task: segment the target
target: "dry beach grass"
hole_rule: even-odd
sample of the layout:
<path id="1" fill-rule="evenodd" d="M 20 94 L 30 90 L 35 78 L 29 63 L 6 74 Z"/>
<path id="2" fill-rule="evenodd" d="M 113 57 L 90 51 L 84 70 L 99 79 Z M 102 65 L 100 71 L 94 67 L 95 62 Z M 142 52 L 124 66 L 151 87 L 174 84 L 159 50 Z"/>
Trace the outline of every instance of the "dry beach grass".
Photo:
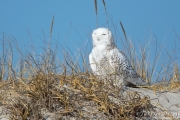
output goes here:
<path id="1" fill-rule="evenodd" d="M 120 87 L 113 86 L 113 83 L 109 82 L 103 83 L 107 80 L 101 80 L 96 76 L 94 76 L 90 70 L 85 57 L 80 53 L 82 61 L 79 63 L 71 57 L 69 52 L 62 50 L 63 59 L 58 63 L 57 50 L 53 50 L 49 45 L 43 48 L 43 54 L 37 55 L 29 52 L 23 53 L 19 48 L 15 41 L 10 40 L 3 37 L 1 40 L 2 49 L 0 59 L 0 119 L 5 118 L 15 120 L 36 120 L 41 119 L 46 120 L 65 119 L 63 120 L 76 119 L 97 119 L 106 120 L 113 119 L 117 120 L 140 119 L 158 119 L 163 116 L 155 116 L 154 115 L 155 113 L 170 112 L 151 103 L 151 98 L 147 95 L 139 92 L 127 90 L 123 92 Z M 156 80 L 161 82 L 145 87 L 149 90 L 153 90 L 154 94 L 158 92 L 180 91 L 179 64 L 173 60 L 172 61 L 173 56 L 169 56 L 169 51 L 165 53 L 169 59 L 169 63 L 164 65 L 159 71 L 156 71 L 156 67 L 159 61 L 160 55 L 165 49 L 155 41 L 155 48 L 160 47 L 155 52 L 153 62 L 149 62 L 149 41 L 147 46 L 140 46 L 140 53 L 135 53 L 136 50 L 132 42 L 127 38 L 126 33 L 121 22 L 120 21 L 120 26 L 122 29 L 125 39 L 121 41 L 124 49 L 133 66 L 141 77 L 150 84 Z M 20 55 L 19 64 L 13 65 L 13 45 Z M 54 16 L 52 22 L 50 29 L 50 35 L 52 38 L 52 33 L 54 20 Z M 174 119 L 171 114 L 167 114 L 162 117 L 170 119 Z M 97 15 L 97 1 L 95 0 L 95 5 L 96 13 Z M 104 5 L 106 1 L 102 0 Z"/>
<path id="2" fill-rule="evenodd" d="M 71 57 L 67 52 L 63 52 L 64 56 L 64 61 L 57 63 L 56 58 L 55 51 L 47 47 L 44 51 L 44 55 L 39 55 L 39 59 L 35 58 L 32 54 L 28 54 L 20 59 L 21 63 L 19 66 L 13 67 L 12 58 L 13 52 L 3 53 L 1 57 L 0 76 L 0 99 L 1 109 L 3 106 L 3 111 L 1 116 L 15 120 L 25 120 L 29 119 L 33 120 L 42 119 L 144 119 L 153 117 L 148 113 L 156 112 L 156 108 L 151 103 L 151 98 L 147 95 L 136 92 L 130 91 L 121 92 L 121 88 L 113 86 L 113 83 L 109 82 L 104 83 L 104 82 L 92 74 L 84 58 L 82 59 L 83 71 L 79 66 L 80 63 L 73 61 Z M 173 71 L 169 79 L 157 84 L 145 87 L 147 89 L 152 89 L 154 92 L 180 90 L 179 71 L 178 64 L 174 64 Z M 128 49 L 129 54 L 133 65 L 138 72 L 146 81 L 151 82 L 152 78 L 146 64 L 147 64 L 145 57 L 140 60 L 139 61 L 133 49 Z M 125 43 L 132 48 L 132 42 Z M 12 43 L 8 47 L 11 49 Z M 146 54 L 142 52 L 142 57 Z M 169 114 L 168 114 L 171 119 L 173 117 Z M 5 45 L 3 41 L 1 45 Z M 15 45 L 18 49 L 18 45 Z M 161 78 L 165 78 L 163 75 Z"/>

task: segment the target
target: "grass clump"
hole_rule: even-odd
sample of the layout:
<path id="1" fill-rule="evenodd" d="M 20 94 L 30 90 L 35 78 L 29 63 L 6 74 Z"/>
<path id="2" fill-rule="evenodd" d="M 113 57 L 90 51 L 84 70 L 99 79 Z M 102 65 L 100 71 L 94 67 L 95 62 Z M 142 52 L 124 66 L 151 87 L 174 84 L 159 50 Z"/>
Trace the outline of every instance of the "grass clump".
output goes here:
<path id="1" fill-rule="evenodd" d="M 13 57 L 3 57 L 3 61 L 1 63 L 1 68 L 0 97 L 1 105 L 6 107 L 6 110 L 10 111 L 8 117 L 15 120 L 18 119 L 26 120 L 27 119 L 44 119 L 54 117 L 51 119 L 69 119 L 73 118 L 78 119 L 125 119 L 138 117 L 142 117 L 145 110 L 149 110 L 151 107 L 149 98 L 146 96 L 142 97 L 137 93 L 124 92 L 122 93 L 120 88 L 116 88 L 110 82 L 105 84 L 102 79 L 101 81 L 95 76 L 85 67 L 84 71 L 80 71 L 77 63 L 73 62 L 71 58 L 64 54 L 65 58 L 63 62 L 59 65 L 55 57 L 55 53 L 50 49 L 44 49 L 44 55 L 40 55 L 38 60 L 36 60 L 36 56 L 31 55 L 33 54 L 24 55 L 20 61 L 21 64 L 16 68 L 13 68 L 12 61 Z"/>
<path id="2" fill-rule="evenodd" d="M 150 97 L 139 93 L 130 91 L 124 91 L 120 88 L 115 86 L 109 80 L 101 80 L 92 74 L 88 67 L 84 57 L 82 57 L 83 61 L 80 66 L 77 62 L 77 60 L 73 61 L 73 58 L 66 52 L 61 52 L 64 56 L 60 63 L 59 62 L 57 56 L 57 50 L 54 50 L 49 47 L 43 48 L 43 54 L 40 55 L 32 54 L 28 52 L 24 54 L 19 49 L 15 41 L 8 42 L 9 48 L 3 47 L 3 53 L 0 60 L 0 103 L 8 113 L 8 117 L 14 120 L 25 120 L 29 119 L 33 120 L 50 118 L 51 119 L 135 119 L 139 118 L 143 119 L 151 116 L 147 113 L 154 109 L 150 101 Z M 141 48 L 141 61 L 136 55 L 135 50 L 131 41 L 128 41 L 126 36 L 126 43 L 124 48 L 126 48 L 131 61 L 136 70 L 142 77 L 142 78 L 151 83 L 155 69 L 156 59 L 151 70 L 148 69 L 146 54 L 146 49 Z M 153 85 L 148 87 L 156 92 L 165 90 L 170 91 L 180 88 L 178 65 L 175 64 L 172 76 L 170 76 L 168 82 L 167 80 L 159 84 Z M 20 64 L 15 67 L 13 65 L 13 47 L 14 45 L 20 54 Z M 5 40 L 3 40 L 1 45 L 5 46 Z M 7 48 L 11 51 L 6 51 Z M 84 65 L 82 69 L 82 65 Z"/>

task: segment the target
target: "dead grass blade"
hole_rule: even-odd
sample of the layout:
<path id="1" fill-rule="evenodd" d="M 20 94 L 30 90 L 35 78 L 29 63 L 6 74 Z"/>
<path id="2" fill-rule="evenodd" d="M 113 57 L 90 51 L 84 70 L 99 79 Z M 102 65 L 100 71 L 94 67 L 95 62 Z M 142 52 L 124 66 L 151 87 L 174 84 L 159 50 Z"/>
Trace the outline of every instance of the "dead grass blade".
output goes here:
<path id="1" fill-rule="evenodd" d="M 52 37 L 52 32 L 54 24 L 54 15 L 53 15 L 51 24 L 50 29 L 50 37 Z"/>

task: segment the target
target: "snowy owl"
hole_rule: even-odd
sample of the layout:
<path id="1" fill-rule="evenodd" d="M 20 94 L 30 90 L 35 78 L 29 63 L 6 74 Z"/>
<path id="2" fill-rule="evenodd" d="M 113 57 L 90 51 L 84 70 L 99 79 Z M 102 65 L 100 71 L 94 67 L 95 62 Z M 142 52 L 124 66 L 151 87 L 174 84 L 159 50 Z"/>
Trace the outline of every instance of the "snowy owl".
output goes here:
<path id="1" fill-rule="evenodd" d="M 136 72 L 133 68 L 130 62 L 127 58 L 124 53 L 123 53 L 118 49 L 114 43 L 113 37 L 110 31 L 106 28 L 99 28 L 95 30 L 94 30 L 92 34 L 93 46 L 93 48 L 89 56 L 89 58 L 90 66 L 94 74 L 100 76 L 114 75 L 117 76 L 118 80 L 118 84 L 116 81 L 115 85 L 117 85 L 117 86 L 121 84 L 125 86 L 139 86 L 146 85 L 146 84 Z"/>

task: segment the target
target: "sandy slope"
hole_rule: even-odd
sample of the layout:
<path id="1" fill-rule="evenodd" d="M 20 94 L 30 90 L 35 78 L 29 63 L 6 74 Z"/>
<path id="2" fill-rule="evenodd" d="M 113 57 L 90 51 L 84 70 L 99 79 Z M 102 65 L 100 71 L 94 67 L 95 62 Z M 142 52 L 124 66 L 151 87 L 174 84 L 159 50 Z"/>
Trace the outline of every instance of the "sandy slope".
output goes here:
<path id="1" fill-rule="evenodd" d="M 136 91 L 141 94 L 144 95 L 148 95 L 150 97 L 151 101 L 152 104 L 162 111 L 163 112 L 155 113 L 158 115 L 159 113 L 159 116 L 168 114 L 169 116 L 170 114 L 175 118 L 179 118 L 180 120 L 180 91 L 170 92 L 164 92 L 154 93 L 154 91 L 146 89 L 140 88 L 130 88 L 131 91 Z"/>
<path id="2" fill-rule="evenodd" d="M 154 93 L 154 91 L 148 89 L 140 88 L 129 88 L 128 91 L 131 92 L 138 92 L 140 95 L 145 96 L 149 96 L 151 101 L 152 106 L 153 104 L 154 109 L 155 110 L 151 111 L 147 114 L 152 117 L 149 119 L 158 119 L 156 120 L 163 119 L 180 119 L 180 91 L 172 92 L 164 92 Z M 0 106 L 0 120 L 9 120 L 11 115 L 10 114 L 4 106 Z M 51 120 L 55 120 L 57 115 L 55 114 L 57 113 L 52 113 L 44 109 L 42 109 L 42 117 L 43 115 L 44 119 Z M 88 115 L 89 117 L 94 119 L 98 119 L 102 118 L 103 115 L 104 117 L 103 113 L 101 113 L 96 115 Z M 75 118 L 70 118 L 70 116 L 67 116 L 63 119 L 77 119 Z M 92 107 L 90 108 L 95 110 L 91 110 L 91 112 L 96 110 L 96 107 L 90 106 Z M 83 109 L 87 110 L 86 111 L 90 110 L 86 105 Z M 109 97 L 110 100 L 111 98 L 113 102 L 118 102 L 117 100 L 113 101 L 113 98 L 111 97 Z"/>

